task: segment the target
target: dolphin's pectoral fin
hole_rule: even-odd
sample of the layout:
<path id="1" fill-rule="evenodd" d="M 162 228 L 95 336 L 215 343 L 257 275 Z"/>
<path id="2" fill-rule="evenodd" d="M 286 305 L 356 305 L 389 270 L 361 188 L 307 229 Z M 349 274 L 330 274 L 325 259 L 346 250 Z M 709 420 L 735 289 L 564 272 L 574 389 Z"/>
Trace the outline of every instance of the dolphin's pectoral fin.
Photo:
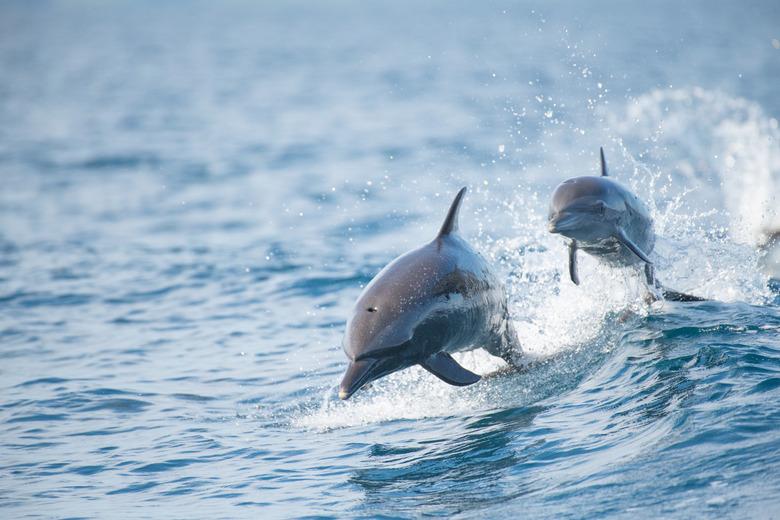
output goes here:
<path id="1" fill-rule="evenodd" d="M 604 154 L 603 147 L 601 147 L 600 150 L 601 169 L 602 173 L 601 176 L 605 176 L 604 177 L 608 176 L 606 164 Z"/>
<path id="2" fill-rule="evenodd" d="M 638 257 L 645 262 L 652 265 L 652 262 L 642 250 L 635 244 L 629 239 L 625 232 L 622 228 L 618 227 L 616 230 L 614 237 L 624 245 L 630 250 Z"/>
<path id="3" fill-rule="evenodd" d="M 569 261 L 569 271 L 570 277 L 572 281 L 575 285 L 579 285 L 580 281 L 578 276 L 577 261 L 577 246 L 576 241 L 572 240 L 568 245 Z"/>
<path id="4" fill-rule="evenodd" d="M 466 369 L 460 365 L 446 352 L 439 352 L 429 357 L 424 361 L 420 363 L 423 368 L 447 383 L 456 386 L 466 386 L 478 382 L 482 377 Z"/>

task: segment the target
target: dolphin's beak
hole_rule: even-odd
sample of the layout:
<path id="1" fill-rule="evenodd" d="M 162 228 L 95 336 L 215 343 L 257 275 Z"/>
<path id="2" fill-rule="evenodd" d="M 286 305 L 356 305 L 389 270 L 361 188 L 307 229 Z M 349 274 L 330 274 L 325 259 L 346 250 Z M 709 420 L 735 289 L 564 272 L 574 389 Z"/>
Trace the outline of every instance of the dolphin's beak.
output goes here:
<path id="1" fill-rule="evenodd" d="M 551 233 L 556 233 L 565 234 L 566 231 L 576 229 L 581 226 L 583 219 L 587 217 L 581 213 L 564 210 L 552 216 L 548 222 L 548 231 Z"/>
<path id="2" fill-rule="evenodd" d="M 371 358 L 365 358 L 354 362 L 350 362 L 340 385 L 339 392 L 339 396 L 343 401 L 352 396 L 356 391 L 369 382 L 376 378 L 377 369 L 379 364 L 377 359 Z"/>
<path id="3" fill-rule="evenodd" d="M 563 230 L 561 226 L 561 221 L 565 222 L 566 218 L 572 214 L 565 212 L 559 212 L 554 215 L 549 219 L 548 224 L 548 231 L 551 233 L 559 233 Z"/>

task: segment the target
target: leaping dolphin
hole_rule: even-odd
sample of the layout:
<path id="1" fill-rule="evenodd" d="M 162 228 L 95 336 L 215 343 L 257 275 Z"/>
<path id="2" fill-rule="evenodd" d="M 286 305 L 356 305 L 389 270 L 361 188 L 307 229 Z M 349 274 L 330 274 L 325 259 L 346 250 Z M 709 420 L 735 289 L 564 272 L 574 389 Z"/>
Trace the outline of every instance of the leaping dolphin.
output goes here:
<path id="1" fill-rule="evenodd" d="M 458 215 L 461 202 L 466 191 L 465 186 L 457 194 L 437 235 L 432 241 L 398 257 L 381 270 L 364 289 L 355 304 L 348 320 L 342 346 L 350 361 L 339 389 L 339 398 L 346 400 L 366 384 L 389 374 L 417 364 L 451 385 L 463 386 L 475 383 L 482 378 L 458 364 L 449 354 L 482 347 L 492 354 L 503 358 L 516 368 L 522 355 L 514 327 L 510 321 L 504 289 L 482 256 L 475 252 L 458 234 Z"/>
<path id="2" fill-rule="evenodd" d="M 658 288 L 665 299 L 676 301 L 703 301 L 701 298 L 666 289 L 655 278 L 653 264 L 649 257 L 655 245 L 655 236 L 652 218 L 644 205 L 636 195 L 608 177 L 603 148 L 600 149 L 601 177 L 585 176 L 565 180 L 554 191 L 549 209 L 548 220 L 548 231 L 568 237 L 569 271 L 571 280 L 578 286 L 580 282 L 577 270 L 577 251 L 581 249 L 608 264 L 615 266 L 630 266 L 644 263 L 647 282 L 650 287 Z"/>

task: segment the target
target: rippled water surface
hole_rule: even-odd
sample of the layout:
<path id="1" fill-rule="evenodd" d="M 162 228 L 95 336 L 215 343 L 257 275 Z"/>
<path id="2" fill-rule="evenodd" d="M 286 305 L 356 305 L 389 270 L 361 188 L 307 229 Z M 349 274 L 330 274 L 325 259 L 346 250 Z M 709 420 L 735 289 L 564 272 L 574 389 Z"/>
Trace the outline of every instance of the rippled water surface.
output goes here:
<path id="1" fill-rule="evenodd" d="M 270 2 L 0 2 L 0 518 L 773 518 L 780 507 L 780 269 L 768 235 L 779 229 L 780 157 L 780 7 L 771 2 L 554 3 Z M 346 319 L 361 289 L 388 261 L 435 236 L 453 195 L 464 185 L 469 188 L 460 217 L 460 231 L 503 278 L 521 343 L 543 362 L 526 373 L 485 378 L 471 387 L 450 387 L 417 367 L 392 374 L 343 403 L 335 390 L 348 361 L 340 346 Z M 665 285 L 711 299 L 696 303 L 646 302 L 639 275 L 581 257 L 579 288 L 568 280 L 566 244 L 546 231 L 547 205 L 554 186 L 567 177 L 598 173 L 598 147 L 604 146 L 611 175 L 647 201 L 659 238 L 652 258 Z M 486 375 L 503 363 L 477 350 L 457 356 L 466 367 Z"/>

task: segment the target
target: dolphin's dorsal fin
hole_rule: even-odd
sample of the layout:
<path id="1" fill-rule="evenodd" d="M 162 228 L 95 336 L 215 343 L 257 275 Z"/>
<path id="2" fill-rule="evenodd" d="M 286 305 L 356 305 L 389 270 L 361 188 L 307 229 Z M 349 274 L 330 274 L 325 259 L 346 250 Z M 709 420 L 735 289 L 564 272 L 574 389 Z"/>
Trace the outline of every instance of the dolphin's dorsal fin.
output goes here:
<path id="1" fill-rule="evenodd" d="M 439 232 L 438 236 L 449 235 L 458 231 L 458 217 L 460 206 L 460 204 L 467 189 L 465 186 L 458 193 L 452 203 L 442 226 Z"/>
<path id="2" fill-rule="evenodd" d="M 601 176 L 608 176 L 605 159 L 603 148 L 602 146 L 600 149 L 601 169 L 602 173 Z"/>

